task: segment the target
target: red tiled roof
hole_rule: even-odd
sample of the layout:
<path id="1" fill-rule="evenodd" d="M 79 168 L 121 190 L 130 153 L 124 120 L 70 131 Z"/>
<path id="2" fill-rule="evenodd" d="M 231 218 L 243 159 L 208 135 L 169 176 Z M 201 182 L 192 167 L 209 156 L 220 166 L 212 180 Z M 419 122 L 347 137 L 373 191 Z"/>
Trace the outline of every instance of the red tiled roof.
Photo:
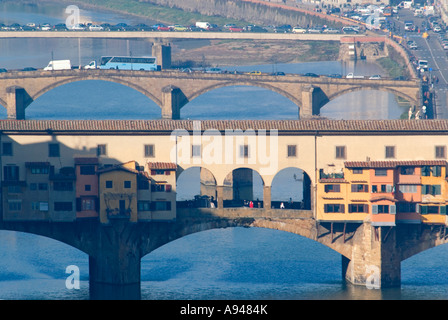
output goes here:
<path id="1" fill-rule="evenodd" d="M 424 165 L 432 166 L 437 165 L 444 166 L 448 165 L 446 160 L 426 160 L 400 161 L 348 161 L 344 162 L 345 168 L 394 168 L 400 166 L 426 166 Z"/>
<path id="2" fill-rule="evenodd" d="M 152 169 L 155 170 L 175 170 L 177 169 L 177 165 L 175 163 L 165 162 L 149 162 L 147 163 L 149 171 L 150 170 Z"/>
<path id="3" fill-rule="evenodd" d="M 0 131 L 7 133 L 21 133 L 26 132 L 47 133 L 75 133 L 98 132 L 111 132 L 116 134 L 142 132 L 165 132 L 170 134 L 175 130 L 193 131 L 199 124 L 202 130 L 246 130 L 250 129 L 257 130 L 277 130 L 281 132 L 304 133 L 313 134 L 332 133 L 337 134 L 342 133 L 373 132 L 383 134 L 406 133 L 406 134 L 427 132 L 443 134 L 448 134 L 448 120 L 422 120 L 418 121 L 402 120 L 205 120 L 201 121 L 185 120 L 0 120 Z"/>

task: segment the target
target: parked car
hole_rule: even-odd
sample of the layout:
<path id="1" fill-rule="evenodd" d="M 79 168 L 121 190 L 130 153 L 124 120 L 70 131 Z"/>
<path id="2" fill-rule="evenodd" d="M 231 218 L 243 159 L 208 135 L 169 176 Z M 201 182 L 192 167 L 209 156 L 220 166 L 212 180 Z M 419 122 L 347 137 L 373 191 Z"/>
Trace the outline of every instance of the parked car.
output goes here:
<path id="1" fill-rule="evenodd" d="M 337 34 L 342 32 L 338 29 L 334 28 L 327 28 L 323 30 L 323 33 L 332 34 Z"/>
<path id="2" fill-rule="evenodd" d="M 252 26 L 248 31 L 252 32 L 256 33 L 254 32 L 263 33 L 268 32 L 268 30 L 262 27 L 258 26 Z"/>
<path id="3" fill-rule="evenodd" d="M 381 78 L 381 76 L 379 75 L 373 75 L 368 78 L 371 80 L 380 80 Z"/>
<path id="4" fill-rule="evenodd" d="M 172 28 L 173 31 L 179 31 L 183 32 L 184 31 L 188 31 L 188 28 L 184 26 L 177 24 L 175 24 Z"/>
<path id="5" fill-rule="evenodd" d="M 7 69 L 3 68 L 0 68 L 0 73 L 4 73 L 7 72 Z"/>
<path id="6" fill-rule="evenodd" d="M 35 71 L 38 69 L 31 67 L 26 67 L 21 70 L 22 71 Z"/>
<path id="7" fill-rule="evenodd" d="M 236 26 L 232 26 L 227 29 L 231 32 L 243 32 L 243 28 L 241 27 Z"/>
<path id="8" fill-rule="evenodd" d="M 143 23 L 142 23 L 135 25 L 136 30 L 141 31 L 153 31 L 154 29 L 150 26 L 147 25 Z"/>
<path id="9" fill-rule="evenodd" d="M 320 76 L 314 73 L 306 73 L 301 76 L 312 77 L 318 77 Z"/>
<path id="10" fill-rule="evenodd" d="M 90 31 L 102 31 L 105 29 L 102 26 L 98 25 L 90 25 L 89 28 Z"/>
<path id="11" fill-rule="evenodd" d="M 278 26 L 274 27 L 274 32 L 279 33 L 287 33 L 291 32 L 292 29 L 290 25 L 281 25 L 283 26 Z"/>
<path id="12" fill-rule="evenodd" d="M 297 26 L 293 28 L 292 31 L 294 33 L 299 33 L 303 34 L 307 32 L 307 29 L 299 26 Z"/>
<path id="13" fill-rule="evenodd" d="M 262 74 L 261 71 L 252 71 L 247 74 L 251 75 L 261 75 Z"/>
<path id="14" fill-rule="evenodd" d="M 276 72 L 271 73 L 271 75 L 276 76 L 285 76 L 285 73 L 280 71 Z"/>

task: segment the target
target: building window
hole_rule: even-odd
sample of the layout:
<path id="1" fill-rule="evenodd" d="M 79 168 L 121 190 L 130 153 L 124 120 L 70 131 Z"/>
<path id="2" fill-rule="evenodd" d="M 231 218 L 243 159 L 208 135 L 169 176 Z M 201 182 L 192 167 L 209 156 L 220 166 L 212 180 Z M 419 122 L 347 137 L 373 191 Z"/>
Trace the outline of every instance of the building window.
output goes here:
<path id="1" fill-rule="evenodd" d="M 352 213 L 368 213 L 368 205 L 366 204 L 349 204 L 348 209 L 349 211 L 347 212 Z"/>
<path id="2" fill-rule="evenodd" d="M 417 185 L 399 185 L 399 191 L 403 193 L 417 193 Z"/>
<path id="3" fill-rule="evenodd" d="M 416 205 L 415 203 L 402 202 L 398 203 L 398 208 L 397 206 L 398 212 L 405 213 L 412 213 L 416 212 Z"/>
<path id="4" fill-rule="evenodd" d="M 352 170 L 353 174 L 361 174 L 363 173 L 363 169 L 361 168 L 355 168 Z"/>
<path id="5" fill-rule="evenodd" d="M 8 165 L 4 167 L 4 180 L 11 181 L 18 181 L 19 179 L 19 167 L 14 165 Z"/>
<path id="6" fill-rule="evenodd" d="M 346 159 L 346 147 L 344 146 L 336 146 L 336 153 L 335 155 L 336 159 Z"/>
<path id="7" fill-rule="evenodd" d="M 138 211 L 150 211 L 151 209 L 151 202 L 149 201 L 138 201 L 137 205 L 138 207 Z"/>
<path id="8" fill-rule="evenodd" d="M 38 190 L 44 191 L 48 190 L 48 184 L 46 183 L 38 183 Z"/>
<path id="9" fill-rule="evenodd" d="M 338 184 L 329 184 L 325 185 L 325 192 L 340 192 L 340 185 Z"/>
<path id="10" fill-rule="evenodd" d="M 368 185 L 360 184 L 352 184 L 351 187 L 351 191 L 354 192 L 368 192 Z"/>
<path id="11" fill-rule="evenodd" d="M 201 145 L 192 145 L 192 157 L 201 157 Z"/>
<path id="12" fill-rule="evenodd" d="M 413 175 L 415 170 L 414 169 L 416 168 L 412 167 L 401 167 L 400 170 L 400 174 L 403 175 Z"/>
<path id="13" fill-rule="evenodd" d="M 396 212 L 396 206 L 394 205 L 372 205 L 372 214 L 395 214 Z"/>
<path id="14" fill-rule="evenodd" d="M 395 146 L 386 146 L 385 149 L 385 158 L 395 158 Z"/>
<path id="15" fill-rule="evenodd" d="M 30 170 L 32 174 L 48 174 L 49 172 L 49 167 L 32 167 Z"/>
<path id="16" fill-rule="evenodd" d="M 441 185 L 422 185 L 422 194 L 425 195 L 441 195 Z"/>
<path id="17" fill-rule="evenodd" d="M 124 181 L 124 188 L 129 189 L 131 188 L 131 181 Z"/>
<path id="18" fill-rule="evenodd" d="M 12 156 L 13 154 L 12 143 L 10 142 L 6 142 L 2 143 L 2 155 L 5 156 Z"/>
<path id="19" fill-rule="evenodd" d="M 73 191 L 73 184 L 70 180 L 70 182 L 62 181 L 55 181 L 53 184 L 53 190 L 56 191 Z"/>
<path id="20" fill-rule="evenodd" d="M 49 157 L 58 157 L 60 156 L 60 152 L 59 145 L 58 143 L 50 143 L 49 146 Z"/>
<path id="21" fill-rule="evenodd" d="M 442 207 L 436 206 L 425 206 L 419 205 L 419 213 L 424 214 L 439 214 L 439 208 L 441 209 L 440 212 L 442 214 L 446 214 L 446 206 L 440 206 Z"/>
<path id="22" fill-rule="evenodd" d="M 240 158 L 248 158 L 249 156 L 249 146 L 247 145 L 241 145 L 240 148 Z"/>
<path id="23" fill-rule="evenodd" d="M 21 211 L 22 209 L 22 201 L 20 200 L 8 200 L 8 207 L 9 211 Z"/>
<path id="24" fill-rule="evenodd" d="M 107 154 L 107 148 L 106 144 L 99 144 L 97 147 L 97 156 L 106 156 Z"/>
<path id="25" fill-rule="evenodd" d="M 167 211 L 171 210 L 171 202 L 167 201 L 155 201 L 151 203 L 151 205 L 152 209 L 156 211 Z"/>
<path id="26" fill-rule="evenodd" d="M 435 177 L 440 177 L 441 175 L 441 166 L 423 166 L 422 169 L 422 176 L 431 176 L 431 175 Z"/>
<path id="27" fill-rule="evenodd" d="M 95 210 L 95 199 L 91 199 L 87 198 L 81 200 L 81 210 L 84 211 L 88 211 Z"/>
<path id="28" fill-rule="evenodd" d="M 445 159 L 446 157 L 446 147 L 444 146 L 435 146 L 435 157 L 441 159 Z"/>
<path id="29" fill-rule="evenodd" d="M 113 181 L 109 180 L 107 181 L 106 182 L 105 187 L 108 188 L 113 188 Z"/>
<path id="30" fill-rule="evenodd" d="M 152 144 L 148 144 L 150 145 L 144 145 L 144 156 L 147 157 L 155 157 L 155 146 Z"/>
<path id="31" fill-rule="evenodd" d="M 57 211 L 71 211 L 73 210 L 73 206 L 72 202 L 54 202 L 54 210 Z"/>
<path id="32" fill-rule="evenodd" d="M 375 169 L 375 176 L 387 176 L 387 169 Z"/>
<path id="33" fill-rule="evenodd" d="M 92 185 L 88 184 L 84 186 L 84 191 L 91 191 L 91 186 Z"/>
<path id="34" fill-rule="evenodd" d="M 327 213 L 344 213 L 345 211 L 344 204 L 324 204 L 324 212 Z"/>
<path id="35" fill-rule="evenodd" d="M 12 185 L 8 186 L 8 193 L 22 193 L 22 190 L 20 185 Z"/>
<path id="36" fill-rule="evenodd" d="M 95 166 L 91 165 L 82 165 L 84 166 L 80 166 L 80 174 L 83 175 L 95 175 Z"/>
<path id="37" fill-rule="evenodd" d="M 288 145 L 287 148 L 287 157 L 297 157 L 297 146 L 295 145 Z"/>

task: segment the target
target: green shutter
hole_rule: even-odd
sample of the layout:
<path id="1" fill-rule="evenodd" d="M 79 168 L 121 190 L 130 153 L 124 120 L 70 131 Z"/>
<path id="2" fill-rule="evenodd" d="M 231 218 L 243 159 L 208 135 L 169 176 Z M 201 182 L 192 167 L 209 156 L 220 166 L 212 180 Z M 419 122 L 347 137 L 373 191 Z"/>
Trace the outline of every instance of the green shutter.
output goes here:
<path id="1" fill-rule="evenodd" d="M 446 206 L 440 206 L 439 214 L 440 213 L 442 215 L 446 215 Z"/>

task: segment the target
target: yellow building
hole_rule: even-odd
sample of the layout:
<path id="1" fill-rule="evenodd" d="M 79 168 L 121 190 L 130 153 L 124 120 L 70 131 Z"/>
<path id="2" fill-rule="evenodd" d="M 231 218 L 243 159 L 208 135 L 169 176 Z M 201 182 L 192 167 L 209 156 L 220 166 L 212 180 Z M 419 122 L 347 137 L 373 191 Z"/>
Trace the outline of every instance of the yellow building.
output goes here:
<path id="1" fill-rule="evenodd" d="M 98 170 L 99 182 L 100 221 L 103 223 L 107 223 L 112 219 L 127 219 L 131 222 L 137 222 L 137 181 L 138 171 L 130 168 L 131 163 L 127 163 L 125 164 L 106 167 Z"/>
<path id="2" fill-rule="evenodd" d="M 428 163 L 421 167 L 421 182 L 422 186 L 421 197 L 421 202 L 418 208 L 423 223 L 440 224 L 445 224 L 446 222 L 447 187 L 446 172 L 446 161 L 437 161 L 439 162 Z"/>

